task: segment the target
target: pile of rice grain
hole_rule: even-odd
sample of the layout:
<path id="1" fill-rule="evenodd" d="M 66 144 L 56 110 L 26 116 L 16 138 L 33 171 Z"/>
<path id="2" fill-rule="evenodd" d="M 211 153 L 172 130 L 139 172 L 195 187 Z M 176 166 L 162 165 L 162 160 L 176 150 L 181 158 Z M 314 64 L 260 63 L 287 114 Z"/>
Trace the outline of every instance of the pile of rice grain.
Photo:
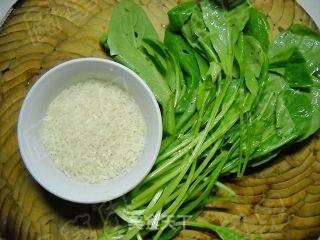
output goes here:
<path id="1" fill-rule="evenodd" d="M 45 147 L 50 157 L 65 174 L 77 180 L 85 182 L 92 183 L 114 178 L 128 171 L 133 165 L 143 150 L 145 139 L 146 124 L 140 109 L 135 101 L 128 93 L 109 81 L 101 81 L 92 79 L 72 86 L 61 92 L 53 101 L 50 105 L 42 124 L 42 136 Z"/>

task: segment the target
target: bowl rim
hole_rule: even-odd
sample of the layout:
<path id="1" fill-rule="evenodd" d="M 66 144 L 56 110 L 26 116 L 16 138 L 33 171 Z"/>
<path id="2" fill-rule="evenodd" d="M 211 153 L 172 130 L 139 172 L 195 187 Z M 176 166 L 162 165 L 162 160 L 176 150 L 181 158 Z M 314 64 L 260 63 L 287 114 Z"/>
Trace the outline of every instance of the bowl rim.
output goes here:
<path id="1" fill-rule="evenodd" d="M 76 203 L 87 204 L 92 204 L 104 202 L 113 200 L 122 196 L 126 194 L 136 187 L 148 174 L 151 170 L 155 162 L 160 150 L 162 138 L 163 131 L 162 118 L 161 111 L 155 96 L 151 90 L 143 80 L 133 71 L 127 67 L 121 64 L 111 60 L 102 58 L 92 57 L 84 57 L 65 61 L 56 65 L 48 70 L 39 77 L 29 90 L 26 95 L 20 108 L 17 125 L 17 138 L 19 150 L 20 154 L 25 166 L 30 174 L 36 181 L 39 185 L 49 192 L 58 197 L 65 200 Z M 110 197 L 105 197 L 101 196 L 94 199 L 79 199 L 73 195 L 71 196 L 73 197 L 65 196 L 62 193 L 50 188 L 45 184 L 42 181 L 30 163 L 27 159 L 25 147 L 23 147 L 22 141 L 23 135 L 22 126 L 22 117 L 26 112 L 26 106 L 29 102 L 33 95 L 33 93 L 37 91 L 39 85 L 44 82 L 48 81 L 48 76 L 56 71 L 62 67 L 65 67 L 72 64 L 80 62 L 87 62 L 89 61 L 94 62 L 98 62 L 111 65 L 124 71 L 132 75 L 134 79 L 140 83 L 143 87 L 145 94 L 149 96 L 154 109 L 156 114 L 156 119 L 158 124 L 156 144 L 153 155 L 153 159 L 149 161 L 150 163 L 146 168 L 145 174 L 140 174 L 138 180 L 132 184 L 128 180 L 129 186 L 125 191 L 114 194 Z M 91 184 L 77 181 L 78 183 L 83 184 L 87 186 Z M 125 173 L 123 177 L 126 177 Z M 122 176 L 118 177 L 122 178 Z M 98 184 L 102 182 L 98 182 Z M 95 185 L 94 183 L 91 185 Z"/>

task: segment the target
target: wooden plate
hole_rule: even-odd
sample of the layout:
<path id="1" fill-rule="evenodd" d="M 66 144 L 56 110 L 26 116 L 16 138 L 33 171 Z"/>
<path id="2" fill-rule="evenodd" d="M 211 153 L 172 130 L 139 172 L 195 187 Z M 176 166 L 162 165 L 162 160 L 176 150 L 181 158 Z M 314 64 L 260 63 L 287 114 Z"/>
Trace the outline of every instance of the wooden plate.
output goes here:
<path id="1" fill-rule="evenodd" d="M 0 30 L 0 233 L 10 240 L 17 239 L 54 239 L 89 240 L 96 239 L 103 227 L 100 214 L 101 206 L 88 206 L 72 204 L 61 200 L 51 195 L 38 186 L 26 170 L 21 160 L 17 146 L 16 131 L 17 118 L 22 101 L 31 85 L 37 80 L 38 76 L 49 68 L 65 60 L 86 56 L 107 57 L 98 44 L 100 36 L 106 32 L 115 1 L 111 0 L 25 0 L 20 3 Z M 228 179 L 229 183 L 239 195 L 236 201 L 209 205 L 200 217 L 214 223 L 230 226 L 245 234 L 272 239 L 315 239 L 320 233 L 320 138 L 315 137 L 306 143 L 296 147 L 295 152 L 288 153 L 263 169 L 259 169 L 240 180 Z M 272 38 L 280 31 L 289 27 L 293 22 L 303 23 L 315 29 L 314 23 L 301 7 L 292 0 L 256 0 L 254 4 L 269 16 Z M 173 0 L 140 0 L 139 2 L 146 11 L 161 36 L 167 22 L 166 11 L 178 3 Z M 214 239 L 209 233 L 184 230 L 177 239 Z"/>

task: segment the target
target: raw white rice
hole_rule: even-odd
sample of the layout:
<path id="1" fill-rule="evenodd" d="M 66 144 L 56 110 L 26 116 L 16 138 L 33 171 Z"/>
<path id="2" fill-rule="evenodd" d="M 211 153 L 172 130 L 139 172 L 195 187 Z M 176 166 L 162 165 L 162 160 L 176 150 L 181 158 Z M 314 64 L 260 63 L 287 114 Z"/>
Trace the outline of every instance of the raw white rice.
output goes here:
<path id="1" fill-rule="evenodd" d="M 42 124 L 42 136 L 45 148 L 48 152 L 49 156 L 62 171 L 68 176 L 80 181 L 92 183 L 114 178 L 130 170 L 143 150 L 145 140 L 146 124 L 140 109 L 136 102 L 128 93 L 109 81 L 102 81 L 93 79 L 71 86 L 60 93 L 50 105 Z"/>

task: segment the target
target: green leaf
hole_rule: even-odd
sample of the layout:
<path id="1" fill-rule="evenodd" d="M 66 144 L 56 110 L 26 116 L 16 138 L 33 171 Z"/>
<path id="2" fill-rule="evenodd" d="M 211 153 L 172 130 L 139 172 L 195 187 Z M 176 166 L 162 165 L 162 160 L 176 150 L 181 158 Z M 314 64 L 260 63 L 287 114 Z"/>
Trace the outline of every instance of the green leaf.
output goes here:
<path id="1" fill-rule="evenodd" d="M 292 54 L 290 58 L 286 64 L 284 76 L 286 81 L 287 81 L 292 88 L 310 88 L 313 86 L 313 82 L 311 77 L 307 69 L 306 62 L 303 56 L 299 51 L 295 49 Z"/>
<path id="2" fill-rule="evenodd" d="M 144 42 L 143 46 L 146 50 L 149 56 L 154 62 L 157 67 L 158 65 L 159 71 L 163 73 L 165 77 L 164 78 L 167 82 L 172 92 L 176 92 L 178 90 L 176 89 L 180 87 L 180 72 L 179 74 L 180 67 L 176 59 L 166 46 L 161 42 L 156 40 L 148 39 L 144 39 L 143 42 Z"/>
<path id="3" fill-rule="evenodd" d="M 307 67 L 310 75 L 314 75 L 315 73 L 319 72 L 320 66 L 320 37 L 319 33 L 312 32 L 311 30 L 303 26 L 299 25 L 293 25 L 290 31 L 285 32 L 280 34 L 270 46 L 269 52 L 270 64 L 276 63 L 287 59 L 291 56 L 294 49 L 298 49 L 301 54 L 305 58 Z M 307 35 L 304 34 L 307 33 Z"/>
<path id="4" fill-rule="evenodd" d="M 162 104 L 167 104 L 169 101 L 171 93 L 169 88 L 164 79 L 147 56 L 140 49 L 143 38 L 147 38 L 157 40 L 159 39 L 151 23 L 144 12 L 139 6 L 128 0 L 124 0 L 115 7 L 112 17 L 110 21 L 107 41 L 108 47 L 110 50 L 110 55 L 113 56 L 122 63 L 126 65 L 137 73 L 138 73 L 151 89 L 155 95 L 158 101 Z"/>
<path id="5" fill-rule="evenodd" d="M 235 53 L 236 58 L 238 63 L 240 67 L 240 73 L 241 77 L 245 79 L 245 83 L 247 88 L 254 98 L 258 94 L 259 88 L 258 78 L 259 78 L 264 60 L 264 54 L 259 42 L 255 38 L 251 36 L 244 36 L 241 34 L 237 43 Z"/>
<path id="6" fill-rule="evenodd" d="M 101 43 L 110 49 L 110 55 L 112 56 L 118 61 L 127 66 L 137 73 L 145 81 L 152 91 L 158 101 L 162 105 L 163 113 L 163 120 L 164 130 L 173 135 L 175 131 L 174 116 L 174 97 L 166 81 L 158 69 L 148 55 L 145 54 L 145 50 L 142 46 L 144 37 L 152 40 L 159 41 L 159 37 L 157 36 L 156 32 L 144 11 L 137 5 L 131 1 L 125 0 L 116 5 L 109 24 L 109 32 L 108 30 L 107 42 L 103 42 Z M 165 64 L 161 57 L 162 56 L 154 55 L 158 65 L 165 68 Z M 101 40 L 105 41 L 106 39 L 104 38 Z M 151 49 L 149 47 L 149 55 Z M 158 54 L 155 51 L 154 54 Z"/>
<path id="7" fill-rule="evenodd" d="M 308 88 L 310 92 L 312 109 L 310 113 L 312 117 L 311 121 L 310 128 L 303 133 L 305 134 L 299 138 L 301 140 L 306 138 L 317 131 L 320 127 L 319 119 L 320 117 L 320 73 L 320 34 L 311 30 L 304 26 L 300 25 L 293 25 L 290 30 L 279 35 L 271 45 L 269 51 L 269 55 L 271 66 L 274 67 L 282 63 L 282 67 L 286 67 L 284 75 L 292 87 L 297 87 Z M 306 73 L 306 69 L 313 82 L 312 84 Z M 303 56 L 304 60 L 302 59 L 301 55 Z"/>
<path id="8" fill-rule="evenodd" d="M 195 55 L 199 69 L 200 70 L 201 80 L 205 81 L 210 65 L 209 67 L 209 62 L 201 55 L 195 51 Z"/>
<path id="9" fill-rule="evenodd" d="M 283 97 L 281 95 L 277 97 L 276 110 L 276 127 L 278 135 L 279 135 L 283 138 L 291 138 L 294 133 L 295 135 L 295 124 L 292 118 L 291 117 L 290 113 L 287 108 L 286 103 Z"/>
<path id="10" fill-rule="evenodd" d="M 207 60 L 212 61 L 214 60 L 217 61 L 217 56 L 214 50 L 212 47 L 210 39 L 210 34 L 204 22 L 203 17 L 201 10 L 197 7 L 198 8 L 194 8 L 190 21 L 187 22 L 182 29 L 182 32 L 185 38 L 188 40 L 189 44 L 207 58 Z"/>
<path id="11" fill-rule="evenodd" d="M 190 17 L 193 11 L 193 10 L 196 6 L 197 5 L 193 2 L 189 2 L 185 3 L 179 4 L 173 8 L 167 13 L 168 15 L 171 29 L 177 31 L 175 30 L 180 30 L 184 24 Z"/>
<path id="12" fill-rule="evenodd" d="M 153 62 L 154 64 L 158 69 L 161 74 L 165 74 L 167 72 L 168 68 L 168 66 L 166 62 L 167 54 L 166 50 L 164 48 L 163 44 L 159 41 L 146 38 L 144 39 L 143 40 L 142 47 L 146 52 L 148 56 Z M 170 83 L 169 86 L 170 88 Z"/>
<path id="13" fill-rule="evenodd" d="M 144 39 L 143 42 L 144 42 L 143 46 L 146 50 L 150 59 L 152 59 L 159 70 L 163 75 L 169 86 L 171 91 L 175 93 L 175 97 L 170 99 L 169 105 L 171 106 L 174 105 L 175 107 L 180 96 L 182 81 L 180 66 L 175 58 L 162 42 L 156 40 L 148 39 Z M 164 127 L 169 133 L 173 133 L 176 128 L 176 124 L 174 116 L 174 109 L 172 108 L 165 109 L 171 112 L 163 112 L 163 121 Z"/>
<path id="14" fill-rule="evenodd" d="M 304 134 L 309 128 L 311 123 L 312 115 L 312 106 L 311 102 L 312 98 L 311 94 L 293 90 L 286 90 L 282 93 L 283 95 L 284 102 L 290 114 L 292 120 L 295 124 L 295 131 L 297 131 L 298 135 L 304 135 Z"/>
<path id="15" fill-rule="evenodd" d="M 280 75 L 270 74 L 266 82 L 263 86 L 260 95 L 259 101 L 255 109 L 252 110 L 253 120 L 248 130 L 251 134 L 252 150 L 252 154 L 251 159 L 261 158 L 285 144 L 294 139 L 297 135 L 293 129 L 296 126 L 292 126 L 292 120 L 286 117 L 291 117 L 286 107 L 284 100 L 279 101 L 280 92 L 286 89 L 290 89 L 288 85 Z M 291 125 L 291 129 L 287 131 L 293 134 L 290 135 L 286 132 L 286 124 L 288 124 L 288 129 Z M 277 120 L 287 120 L 284 122 L 277 122 Z"/>
<path id="16" fill-rule="evenodd" d="M 221 78 L 221 67 L 218 63 L 214 62 L 210 62 L 210 64 L 206 77 L 206 81 L 212 82 L 211 83 L 212 85 L 217 81 L 220 76 Z"/>
<path id="17" fill-rule="evenodd" d="M 290 31 L 295 34 L 303 36 L 309 36 L 317 40 L 318 41 L 320 41 L 320 36 L 319 32 L 316 32 L 305 26 L 300 24 L 294 24 L 290 27 Z"/>
<path id="18" fill-rule="evenodd" d="M 198 87 L 201 77 L 197 59 L 194 50 L 182 36 L 171 31 L 167 29 L 165 35 L 164 42 L 167 47 L 177 59 L 181 68 L 185 74 L 184 77 L 187 88 L 187 92 L 186 93 L 178 104 L 176 110 L 177 113 L 181 113 L 185 111 L 192 101 L 194 101 L 196 96 L 196 90 Z"/>
<path id="19" fill-rule="evenodd" d="M 312 99 L 311 104 L 313 107 L 312 112 L 312 116 L 313 116 L 311 121 L 309 130 L 307 130 L 301 138 L 301 140 L 302 140 L 310 136 L 316 132 L 320 129 L 320 120 L 319 122 L 320 116 L 320 89 L 316 87 L 313 87 L 311 90 Z"/>
<path id="20" fill-rule="evenodd" d="M 257 107 L 258 111 L 263 108 L 263 114 L 259 112 L 251 127 L 254 138 L 255 152 L 251 158 L 260 158 L 275 151 L 285 145 L 294 141 L 299 141 L 304 139 L 312 134 L 320 128 L 320 122 L 315 119 L 319 119 L 319 105 L 317 105 L 313 102 L 315 98 L 312 93 L 295 90 L 291 88 L 284 78 L 278 75 L 271 74 L 262 92 L 260 102 Z M 274 96 L 271 102 L 267 100 L 272 95 Z"/>
<path id="21" fill-rule="evenodd" d="M 239 80 L 233 80 L 230 84 L 230 85 L 223 100 L 223 103 L 221 108 L 222 110 L 222 112 L 227 112 L 227 111 L 234 102 L 236 101 L 235 98 L 238 97 L 239 91 Z"/>
<path id="22" fill-rule="evenodd" d="M 246 30 L 247 30 L 247 34 L 251 35 L 259 41 L 264 51 L 267 52 L 267 51 L 269 47 L 269 26 L 267 18 L 265 15 L 255 8 L 251 8 L 250 11 L 250 16 Z"/>
<path id="23" fill-rule="evenodd" d="M 314 84 L 306 63 L 306 61 L 304 57 L 299 50 L 297 46 L 295 46 L 282 53 L 281 56 L 274 58 L 272 63 L 270 66 L 270 71 L 281 74 L 289 84 L 293 88 L 311 88 Z"/>
<path id="24" fill-rule="evenodd" d="M 211 1 L 206 0 L 201 2 L 201 5 L 203 13 L 203 17 L 205 24 L 209 30 L 210 34 L 210 39 L 213 47 L 217 53 L 220 59 L 221 63 L 226 75 L 232 76 L 234 55 L 234 45 L 238 38 L 239 34 L 245 26 L 249 18 L 250 9 L 248 5 L 246 4 L 241 5 L 230 11 L 223 9 Z"/>

